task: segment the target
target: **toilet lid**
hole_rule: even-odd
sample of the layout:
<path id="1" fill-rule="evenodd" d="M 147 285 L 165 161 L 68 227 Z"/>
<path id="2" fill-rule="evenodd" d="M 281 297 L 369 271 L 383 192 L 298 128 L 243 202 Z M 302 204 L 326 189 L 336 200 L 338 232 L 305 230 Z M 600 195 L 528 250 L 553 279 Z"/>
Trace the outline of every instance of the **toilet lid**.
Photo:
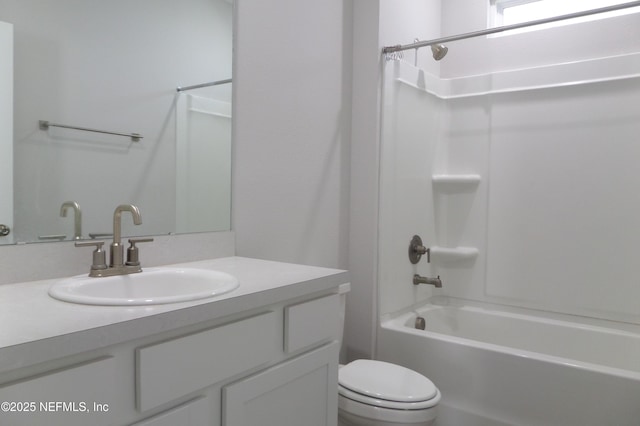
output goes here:
<path id="1" fill-rule="evenodd" d="M 339 370 L 339 384 L 350 391 L 376 399 L 399 402 L 416 402 L 432 400 L 438 393 L 435 385 L 429 379 L 414 371 L 404 367 L 386 362 L 371 360 L 356 360 L 346 365 Z"/>

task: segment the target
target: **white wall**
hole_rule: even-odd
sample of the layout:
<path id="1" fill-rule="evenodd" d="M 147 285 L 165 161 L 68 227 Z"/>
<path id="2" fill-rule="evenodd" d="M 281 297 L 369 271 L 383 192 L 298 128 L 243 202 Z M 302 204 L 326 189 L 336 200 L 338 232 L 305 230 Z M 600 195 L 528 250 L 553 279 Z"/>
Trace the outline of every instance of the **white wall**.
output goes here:
<path id="1" fill-rule="evenodd" d="M 346 355 L 347 359 L 370 358 L 374 351 L 377 295 L 376 290 L 377 274 L 378 152 L 379 129 L 377 125 L 379 114 L 379 77 L 378 73 L 380 57 L 378 44 L 379 18 L 379 6 L 377 1 L 355 0 L 353 4 L 353 45 L 352 110 L 349 242 L 349 265 L 352 287 L 347 299 L 346 323 L 345 328 Z"/>
<path id="2" fill-rule="evenodd" d="M 237 249 L 239 255 L 332 267 L 347 268 L 349 204 L 350 72 L 351 16 L 350 3 L 337 0 L 319 2 L 311 0 L 281 0 L 270 2 L 259 0 L 239 0 L 235 3 L 237 15 L 237 37 L 235 46 L 233 208 L 232 226 L 237 232 Z"/>
<path id="3" fill-rule="evenodd" d="M 15 74 L 16 236 L 19 241 L 35 241 L 38 235 L 71 234 L 73 226 L 70 218 L 59 218 L 60 205 L 67 200 L 77 201 L 83 209 L 83 232 L 111 232 L 113 210 L 118 204 L 134 202 L 140 208 L 144 223 L 135 229 L 136 234 L 161 234 L 175 231 L 175 88 L 229 77 L 231 73 L 231 5 L 223 1 L 195 0 L 178 4 L 169 0 L 145 0 L 130 2 L 24 0 L 20 2 L 0 2 L 0 17 L 15 25 Z M 37 129 L 38 120 L 122 132 L 136 132 L 145 136 L 140 143 L 133 143 L 127 138 L 52 128 L 46 132 Z M 123 220 L 125 234 L 134 231 L 130 221 Z M 229 100 L 230 88 L 217 94 Z"/>
<path id="4" fill-rule="evenodd" d="M 321 2 L 284 0 L 266 3 L 255 0 L 237 0 L 238 21 L 236 50 L 233 200 L 233 227 L 236 232 L 238 254 L 277 260 L 346 268 L 351 272 L 352 290 L 347 299 L 347 323 L 345 336 L 348 358 L 373 356 L 377 303 L 377 216 L 378 148 L 381 47 L 385 44 L 411 41 L 436 36 L 439 31 L 439 3 L 427 0 L 412 0 L 411 4 L 421 9 L 419 13 L 403 8 L 398 16 L 392 1 L 381 2 L 366 0 Z M 402 25 L 380 27 L 382 14 L 393 14 Z M 411 22 L 416 31 L 407 31 L 407 22 Z M 350 43 L 353 24 L 353 49 Z M 349 123 L 353 119 L 351 134 Z"/>
<path id="5" fill-rule="evenodd" d="M 367 151 L 362 158 L 351 146 L 351 72 L 352 52 L 352 1 L 281 0 L 266 2 L 259 0 L 236 0 L 237 36 L 235 47 L 233 204 L 232 228 L 236 231 L 237 255 L 316 265 L 351 269 L 352 289 L 348 297 L 346 340 L 348 357 L 370 356 L 374 326 L 372 298 L 374 283 L 356 267 L 359 257 L 372 262 L 370 240 L 376 230 L 369 216 L 374 207 L 368 198 L 372 195 L 370 174 L 350 187 L 350 179 L 359 179 L 350 170 L 350 162 L 361 164 L 375 158 L 375 151 Z M 354 255 L 353 244 L 354 220 L 362 225 L 366 234 L 363 249 Z M 366 193 L 364 205 L 354 207 L 349 195 L 359 199 L 362 192 Z"/>
<path id="6" fill-rule="evenodd" d="M 381 81 L 380 71 L 384 61 L 381 55 L 382 46 L 413 42 L 414 38 L 428 39 L 439 35 L 439 1 L 415 0 L 402 2 L 408 7 L 396 7 L 397 1 L 354 0 L 353 5 L 353 48 L 351 162 L 351 183 L 349 235 L 349 268 L 352 279 L 352 290 L 348 298 L 345 335 L 348 359 L 375 356 L 375 330 L 378 312 L 378 213 L 379 209 L 378 200 Z M 423 63 L 430 53 L 420 52 L 419 62 Z M 414 52 L 407 52 L 407 59 L 415 60 Z M 432 67 L 437 70 L 437 64 Z"/>

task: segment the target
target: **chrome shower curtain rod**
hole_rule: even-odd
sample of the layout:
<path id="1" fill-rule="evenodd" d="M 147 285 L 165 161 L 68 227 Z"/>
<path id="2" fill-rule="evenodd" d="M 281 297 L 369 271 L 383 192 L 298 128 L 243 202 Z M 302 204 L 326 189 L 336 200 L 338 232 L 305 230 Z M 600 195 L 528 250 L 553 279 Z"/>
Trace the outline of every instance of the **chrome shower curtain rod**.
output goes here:
<path id="1" fill-rule="evenodd" d="M 486 35 L 543 24 L 592 15 L 625 9 L 640 6 L 640 1 L 634 1 L 632 2 L 610 6 L 548 18 L 541 19 L 517 24 L 503 26 L 451 36 L 434 39 L 426 41 L 420 41 L 404 45 L 387 46 L 382 49 L 382 53 L 385 54 L 435 45 Z"/>
<path id="2" fill-rule="evenodd" d="M 194 89 L 212 86 L 221 85 L 225 84 L 232 83 L 232 79 L 223 79 L 225 80 L 220 80 L 207 83 L 183 87 L 177 87 L 177 92 L 180 92 Z"/>

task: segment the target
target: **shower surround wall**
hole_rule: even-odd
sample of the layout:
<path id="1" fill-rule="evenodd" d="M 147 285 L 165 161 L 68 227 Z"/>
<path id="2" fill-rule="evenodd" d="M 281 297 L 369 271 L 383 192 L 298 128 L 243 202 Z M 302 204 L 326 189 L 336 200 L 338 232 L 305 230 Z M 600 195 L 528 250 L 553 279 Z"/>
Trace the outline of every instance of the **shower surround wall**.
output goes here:
<path id="1" fill-rule="evenodd" d="M 640 77 L 640 57 L 633 43 L 640 36 L 640 16 L 636 14 L 539 31 L 451 43 L 437 78 L 409 64 L 386 63 L 385 78 L 381 179 L 379 285 L 381 315 L 403 310 L 437 294 L 640 324 L 640 288 L 633 279 L 640 274 L 640 224 L 636 214 L 640 207 L 640 175 L 636 172 L 640 149 L 634 138 L 640 130 Z M 416 267 L 410 264 L 405 253 L 412 234 L 420 234 L 426 246 L 478 249 L 477 256 L 435 256 L 430 265 L 423 259 Z M 462 2 L 444 2 L 442 11 L 443 35 L 480 29 L 486 15 L 455 14 Z M 410 283 L 413 273 L 442 277 L 444 289 L 416 288 Z M 452 182 L 433 181 L 433 176 L 447 176 Z M 464 23 L 464 16 L 476 21 Z"/>

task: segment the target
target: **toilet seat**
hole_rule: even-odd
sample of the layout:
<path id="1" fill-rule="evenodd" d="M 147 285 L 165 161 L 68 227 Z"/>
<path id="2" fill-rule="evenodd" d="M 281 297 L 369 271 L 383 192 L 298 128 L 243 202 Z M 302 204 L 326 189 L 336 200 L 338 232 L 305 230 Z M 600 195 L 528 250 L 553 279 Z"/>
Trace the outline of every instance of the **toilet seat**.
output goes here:
<path id="1" fill-rule="evenodd" d="M 380 361 L 368 360 L 357 360 L 350 363 L 339 370 L 339 395 L 353 401 L 371 406 L 396 410 L 423 410 L 436 406 L 440 399 L 440 393 L 433 383 L 429 379 L 414 371 L 401 366 Z"/>
<path id="2" fill-rule="evenodd" d="M 371 406 L 396 410 L 422 410 L 431 408 L 438 404 L 440 397 L 439 391 L 434 398 L 426 401 L 408 402 L 387 401 L 389 400 L 372 398 L 352 391 L 344 387 L 339 385 L 338 390 L 339 396 L 347 398 L 350 400 Z"/>

